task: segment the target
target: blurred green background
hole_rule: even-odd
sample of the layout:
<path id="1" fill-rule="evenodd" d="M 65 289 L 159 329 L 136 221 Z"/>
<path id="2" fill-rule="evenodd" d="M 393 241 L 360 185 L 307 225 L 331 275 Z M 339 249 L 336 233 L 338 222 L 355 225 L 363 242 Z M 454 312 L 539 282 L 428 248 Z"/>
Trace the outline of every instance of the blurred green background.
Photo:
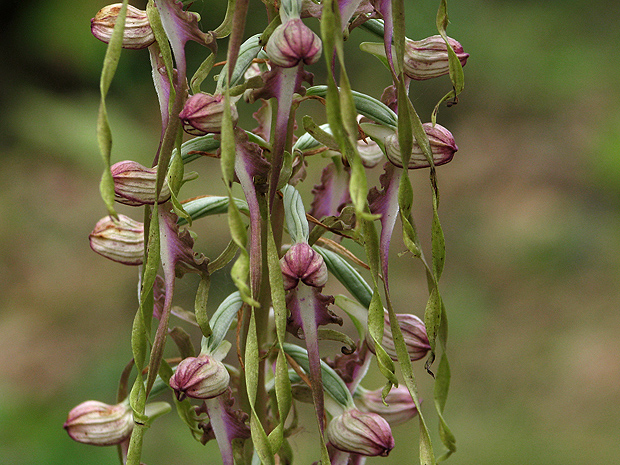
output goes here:
<path id="1" fill-rule="evenodd" d="M 618 60 L 620 3 L 613 1 L 450 0 L 450 33 L 472 55 L 465 69 L 466 87 L 458 106 L 440 109 L 439 122 L 452 130 L 460 149 L 453 162 L 439 169 L 442 221 L 447 241 L 447 263 L 441 287 L 450 317 L 450 355 L 454 380 L 445 415 L 457 438 L 458 452 L 448 461 L 454 465 L 620 463 L 620 302 L 618 280 L 620 272 L 620 67 Z M 69 409 L 88 398 L 113 403 L 120 370 L 130 357 L 130 327 L 136 305 L 136 270 L 109 262 L 89 251 L 87 235 L 105 211 L 97 190 L 101 166 L 95 136 L 99 74 L 106 46 L 90 36 L 89 19 L 106 3 L 90 0 L 77 2 L 33 0 L 29 2 L 9 2 L 1 19 L 0 116 L 0 373 L 0 462 L 8 464 L 117 464 L 114 448 L 93 448 L 71 441 L 61 427 Z M 146 52 L 125 51 L 110 94 L 109 109 L 114 138 L 114 161 L 131 158 L 149 165 L 159 138 L 159 115 Z M 214 446 L 195 443 L 173 413 L 157 421 L 147 436 L 143 461 L 148 464 L 221 463 Z M 394 240 L 395 301 L 421 316 L 426 296 L 421 268 L 407 256 L 397 257 L 404 247 Z M 375 38 L 357 29 L 346 45 L 353 88 L 378 96 L 390 80 L 372 57 L 356 52 L 358 42 Z M 417 425 L 413 423 L 395 428 L 397 446 L 388 459 L 369 459 L 368 464 L 415 464 Z M 409 2 L 408 37 L 419 39 L 434 34 L 435 1 Z M 424 120 L 449 86 L 447 79 L 412 84 L 412 100 Z M 222 192 L 217 161 L 204 159 L 190 168 L 201 172 L 184 196 Z M 196 224 L 199 248 L 212 257 L 227 243 L 222 219 Z M 415 215 L 422 235 L 428 232 L 430 208 L 427 173 L 412 173 L 416 191 Z M 197 1 L 191 9 L 203 13 L 202 30 L 213 29 L 224 16 L 224 2 Z M 434 417 L 429 379 L 418 366 L 424 410 Z M 178 285 L 179 303 L 190 305 L 195 280 Z M 203 58 L 201 48 L 189 43 L 190 73 Z M 253 2 L 257 24 L 248 25 L 248 35 L 265 23 L 260 2 Z M 225 279 L 215 287 L 212 302 L 232 289 Z M 431 420 L 437 449 L 436 424 Z M 301 441 L 315 436 L 302 432 Z M 306 181 L 307 191 L 317 181 Z"/>

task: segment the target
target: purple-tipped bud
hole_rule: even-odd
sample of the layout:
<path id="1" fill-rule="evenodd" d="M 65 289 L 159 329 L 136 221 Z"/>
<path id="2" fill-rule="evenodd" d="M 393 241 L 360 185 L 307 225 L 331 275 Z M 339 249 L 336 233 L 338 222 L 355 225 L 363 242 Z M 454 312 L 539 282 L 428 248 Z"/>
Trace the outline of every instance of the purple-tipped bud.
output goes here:
<path id="1" fill-rule="evenodd" d="M 116 445 L 127 439 L 131 434 L 134 425 L 132 410 L 126 402 L 115 405 L 110 405 L 92 400 L 81 403 L 70 411 L 66 421 L 63 426 L 71 438 L 78 442 L 99 446 Z"/>
<path id="2" fill-rule="evenodd" d="M 306 285 L 314 287 L 321 288 L 326 284 L 328 276 L 327 269 L 322 256 L 306 243 L 302 242 L 293 245 L 280 260 L 280 264 L 283 275 L 285 289 L 288 290 L 295 288 L 300 280 Z"/>
<path id="3" fill-rule="evenodd" d="M 179 400 L 189 397 L 199 399 L 208 399 L 219 396 L 227 389 L 230 380 L 230 376 L 224 364 L 209 355 L 203 354 L 196 357 L 188 357 L 180 362 L 174 374 L 169 381 L 170 387 L 175 390 L 175 394 Z"/>
<path id="4" fill-rule="evenodd" d="M 144 228 L 143 224 L 132 219 L 119 213 L 118 221 L 109 216 L 107 216 L 98 221 L 94 229 L 89 236 L 90 245 L 93 251 L 111 260 L 128 265 L 141 265 L 143 261 L 144 249 Z"/>
<path id="5" fill-rule="evenodd" d="M 437 166 L 445 164 L 451 161 L 455 153 L 458 149 L 453 136 L 449 130 L 438 124 L 424 123 L 423 127 L 429 139 L 434 165 Z M 402 157 L 398 137 L 398 133 L 394 133 L 385 138 L 385 149 L 387 157 L 391 163 L 398 167 L 403 167 Z M 430 167 L 430 165 L 419 145 L 414 140 L 411 154 L 408 165 L 408 169 L 417 169 Z"/>
<path id="6" fill-rule="evenodd" d="M 405 44 L 404 73 L 413 80 L 424 80 L 448 74 L 449 72 L 449 62 L 447 46 L 443 38 L 439 35 L 435 35 L 419 41 L 414 41 L 407 38 Z M 462 66 L 466 64 L 469 54 L 465 53 L 460 43 L 452 38 L 448 38 L 448 42 L 456 54 Z"/>
<path id="7" fill-rule="evenodd" d="M 392 426 L 406 422 L 418 414 L 418 411 L 412 398 L 408 390 L 405 386 L 393 387 L 384 401 L 389 405 L 385 405 L 382 400 L 382 389 L 370 391 L 360 388 L 356 392 L 355 401 L 362 411 L 379 414 Z"/>
<path id="8" fill-rule="evenodd" d="M 224 114 L 224 96 L 221 94 L 212 95 L 205 93 L 197 93 L 188 98 L 183 109 L 179 115 L 183 123 L 184 129 L 188 134 L 197 135 L 204 135 L 210 133 L 220 133 Z M 230 106 L 233 123 L 235 126 L 238 119 L 238 113 L 234 104 Z"/>
<path id="9" fill-rule="evenodd" d="M 362 412 L 354 408 L 347 410 L 342 414 L 332 419 L 326 430 L 326 437 L 335 448 L 345 452 L 353 453 L 368 456 L 388 456 L 389 452 L 393 449 L 395 444 L 389 424 L 385 419 L 378 415 L 373 413 Z"/>
<path id="10" fill-rule="evenodd" d="M 114 185 L 116 197 L 116 201 L 126 205 L 137 206 L 149 204 L 154 204 L 157 199 L 155 194 L 156 190 L 157 167 L 147 168 L 137 162 L 131 161 L 122 161 L 115 164 L 111 167 L 111 171 L 114 181 Z M 162 203 L 166 201 L 170 198 L 170 191 L 167 183 L 164 183 L 160 194 L 158 203 Z"/>
<path id="11" fill-rule="evenodd" d="M 265 48 L 266 53 L 272 63 L 283 68 L 290 68 L 298 65 L 302 61 L 307 65 L 315 64 L 320 58 L 322 51 L 322 44 L 320 38 L 298 18 L 292 18 L 287 21 L 276 28 L 270 38 Z"/>
<path id="12" fill-rule="evenodd" d="M 146 11 L 140 10 L 130 5 L 128 5 L 123 36 L 122 47 L 126 49 L 141 49 L 146 48 L 156 41 L 147 16 Z M 103 7 L 91 20 L 91 33 L 98 39 L 106 43 L 109 43 L 116 21 L 122 5 L 121 2 Z"/>
<path id="13" fill-rule="evenodd" d="M 416 316 L 411 314 L 396 314 L 397 319 L 400 327 L 409 356 L 411 361 L 419 360 L 426 356 L 431 347 L 430 347 L 424 322 Z M 385 311 L 384 331 L 382 345 L 386 352 L 392 360 L 397 361 L 397 355 L 390 325 L 388 313 Z M 370 350 L 374 352 L 374 344 L 369 337 L 367 340 Z"/>

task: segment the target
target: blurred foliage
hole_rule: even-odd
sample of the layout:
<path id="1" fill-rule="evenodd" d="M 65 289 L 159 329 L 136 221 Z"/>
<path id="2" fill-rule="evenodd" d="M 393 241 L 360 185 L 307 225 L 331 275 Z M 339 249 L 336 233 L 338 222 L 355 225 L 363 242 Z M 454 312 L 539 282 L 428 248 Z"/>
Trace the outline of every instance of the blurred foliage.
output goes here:
<path id="1" fill-rule="evenodd" d="M 452 129 L 460 149 L 454 161 L 439 170 L 442 216 L 448 250 L 443 292 L 451 321 L 452 392 L 445 414 L 457 438 L 458 450 L 449 464 L 521 464 L 620 463 L 617 433 L 620 429 L 619 295 L 620 175 L 620 67 L 616 60 L 620 31 L 610 19 L 620 15 L 620 5 L 613 1 L 450 0 L 450 35 L 460 40 L 471 57 L 465 69 L 466 89 L 457 107 L 440 109 L 439 121 Z M 97 191 L 100 163 L 95 137 L 99 73 L 105 46 L 90 36 L 88 21 L 104 3 L 97 1 L 66 2 L 10 2 L 1 20 L 0 115 L 0 216 L 0 330 L 4 336 L 0 341 L 0 462 L 15 464 L 115 463 L 116 453 L 112 448 L 93 448 L 72 442 L 61 428 L 69 409 L 88 397 L 112 403 L 121 367 L 128 361 L 130 322 L 135 309 L 135 270 L 112 264 L 90 252 L 86 238 L 93 224 L 106 213 Z M 126 154 L 147 164 L 157 146 L 159 125 L 147 53 L 125 52 L 111 90 L 110 109 L 116 162 Z M 213 463 L 213 446 L 194 443 L 173 413 L 155 423 L 147 438 L 145 463 Z M 356 31 L 347 44 L 355 88 L 378 96 L 390 79 L 369 57 L 355 51 L 360 40 L 375 40 L 366 32 Z M 415 268 L 396 242 L 393 259 L 400 272 L 400 287 L 393 286 L 396 302 L 411 302 L 413 313 L 422 314 L 425 297 L 422 270 Z M 410 7 L 408 35 L 416 40 L 434 33 L 434 2 L 418 1 Z M 447 80 L 413 83 L 411 92 L 418 111 L 427 121 L 435 101 L 446 91 Z M 413 453 L 410 424 L 396 428 L 396 448 L 388 459 L 369 459 L 368 464 L 406 464 Z M 196 224 L 199 247 L 212 257 L 225 245 L 217 238 L 225 223 Z M 422 232 L 429 222 L 427 174 L 413 173 L 417 198 L 423 199 L 415 214 Z M 196 1 L 192 9 L 203 13 L 203 30 L 215 27 L 224 14 L 223 2 Z M 202 185 L 219 185 L 219 172 L 206 162 L 196 168 L 202 177 L 188 188 L 188 196 L 202 193 Z M 426 408 L 431 408 L 430 380 L 419 370 Z M 202 51 L 190 45 L 190 66 L 200 63 Z M 253 14 L 263 21 L 261 2 L 252 2 Z M 214 289 L 227 290 L 225 278 Z"/>

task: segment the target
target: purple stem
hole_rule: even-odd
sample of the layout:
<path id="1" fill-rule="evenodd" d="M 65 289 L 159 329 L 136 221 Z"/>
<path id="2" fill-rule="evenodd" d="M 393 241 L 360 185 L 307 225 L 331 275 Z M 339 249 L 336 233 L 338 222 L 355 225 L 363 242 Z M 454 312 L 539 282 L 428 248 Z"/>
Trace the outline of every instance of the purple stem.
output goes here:
<path id="1" fill-rule="evenodd" d="M 214 398 L 206 399 L 205 403 L 213 432 L 220 451 L 221 456 L 223 461 L 223 465 L 234 465 L 234 458 L 232 446 L 232 440 L 234 436 L 230 434 L 224 418 L 226 407 L 224 404 L 224 397 L 221 395 Z"/>
<path id="2" fill-rule="evenodd" d="M 284 152 L 286 148 L 287 139 L 289 135 L 288 127 L 293 101 L 293 95 L 295 90 L 298 77 L 303 70 L 303 61 L 298 66 L 290 68 L 280 68 L 282 78 L 279 85 L 276 90 L 276 99 L 278 104 L 272 154 L 269 196 L 269 204 L 271 210 L 274 201 L 284 157 Z"/>
<path id="3" fill-rule="evenodd" d="M 380 238 L 380 253 L 382 265 L 382 269 L 386 287 L 389 289 L 388 280 L 388 264 L 390 243 L 399 209 L 398 198 L 399 178 L 396 174 L 397 170 L 395 166 L 390 163 L 386 163 L 385 172 L 380 179 L 383 190 L 380 192 L 373 190 L 375 197 L 371 202 L 371 211 L 374 213 L 380 213 L 381 217 L 380 221 L 382 226 Z"/>
<path id="4" fill-rule="evenodd" d="M 259 201 L 257 195 L 256 187 L 254 183 L 254 175 L 257 171 L 243 143 L 238 139 L 239 132 L 235 132 L 236 138 L 237 155 L 235 158 L 235 173 L 238 178 L 245 196 L 248 206 L 250 218 L 250 248 L 249 246 L 250 260 L 251 288 L 254 296 L 258 295 L 260 285 L 262 265 L 261 232 L 261 226 L 262 222 Z"/>
<path id="5" fill-rule="evenodd" d="M 320 429 L 320 433 L 323 434 L 324 426 L 324 403 L 320 362 L 315 304 L 315 300 L 316 296 L 315 289 L 300 282 L 297 289 L 297 295 L 302 323 L 302 327 L 304 334 L 309 361 L 310 378 L 312 385 L 312 392 L 318 424 Z"/>

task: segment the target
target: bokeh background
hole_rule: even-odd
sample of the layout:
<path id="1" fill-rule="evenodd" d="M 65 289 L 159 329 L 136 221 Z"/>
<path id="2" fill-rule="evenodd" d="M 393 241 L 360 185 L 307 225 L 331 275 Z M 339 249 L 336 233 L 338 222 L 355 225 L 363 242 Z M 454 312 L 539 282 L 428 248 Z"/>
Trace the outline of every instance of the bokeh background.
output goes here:
<path id="1" fill-rule="evenodd" d="M 455 465 L 620 463 L 620 299 L 619 295 L 620 251 L 620 67 L 618 60 L 620 3 L 613 1 L 546 0 L 450 0 L 451 34 L 472 55 L 465 69 L 466 89 L 456 107 L 440 109 L 439 122 L 453 131 L 460 149 L 452 163 L 440 168 L 441 215 L 447 243 L 447 263 L 441 286 L 450 317 L 450 358 L 454 377 L 445 415 L 457 438 L 458 452 L 447 462 Z M 117 464 L 114 448 L 94 448 L 72 442 L 61 428 L 70 407 L 91 398 L 113 403 L 120 371 L 130 357 L 130 325 L 136 306 L 136 270 L 109 262 L 89 251 L 87 235 L 105 211 L 97 190 L 101 167 L 95 136 L 99 75 L 105 46 L 90 36 L 89 20 L 105 3 L 98 0 L 6 2 L 0 24 L 0 260 L 0 462 L 8 464 Z M 151 83 L 147 52 L 124 52 L 109 98 L 115 162 L 129 157 L 149 165 L 158 142 L 159 116 Z M 147 436 L 143 461 L 149 464 L 221 463 L 213 446 L 196 444 L 173 412 L 157 422 Z M 373 58 L 356 51 L 358 42 L 376 39 L 358 29 L 346 45 L 353 88 L 378 96 L 390 79 Z M 399 272 L 395 295 L 403 310 L 422 314 L 425 300 L 423 270 L 409 257 L 395 254 L 405 248 L 395 240 L 393 261 Z M 396 428 L 397 447 L 388 459 L 369 459 L 368 464 L 416 464 L 416 422 Z M 413 84 L 411 98 L 424 120 L 449 86 L 447 78 Z M 436 0 L 409 5 L 408 36 L 417 39 L 433 34 Z M 217 162 L 204 159 L 191 168 L 200 172 L 200 178 L 187 187 L 187 195 L 222 192 Z M 212 257 L 226 244 L 224 222 L 214 219 L 196 225 L 199 248 Z M 429 192 L 426 173 L 414 173 L 417 224 L 428 245 Z M 224 2 L 197 1 L 192 9 L 201 13 L 203 30 L 213 29 L 224 16 Z M 433 417 L 429 379 L 418 366 L 424 409 Z M 190 305 L 195 283 L 190 280 L 178 286 L 179 305 Z M 258 32 L 264 18 L 260 2 L 252 2 L 257 23 L 248 25 L 248 33 Z M 212 303 L 232 289 L 225 276 L 213 288 Z M 200 63 L 203 51 L 190 43 L 190 70 Z M 312 462 L 300 444 L 300 465 Z M 311 437 L 312 421 L 302 439 Z M 438 450 L 435 423 L 430 420 Z"/>

